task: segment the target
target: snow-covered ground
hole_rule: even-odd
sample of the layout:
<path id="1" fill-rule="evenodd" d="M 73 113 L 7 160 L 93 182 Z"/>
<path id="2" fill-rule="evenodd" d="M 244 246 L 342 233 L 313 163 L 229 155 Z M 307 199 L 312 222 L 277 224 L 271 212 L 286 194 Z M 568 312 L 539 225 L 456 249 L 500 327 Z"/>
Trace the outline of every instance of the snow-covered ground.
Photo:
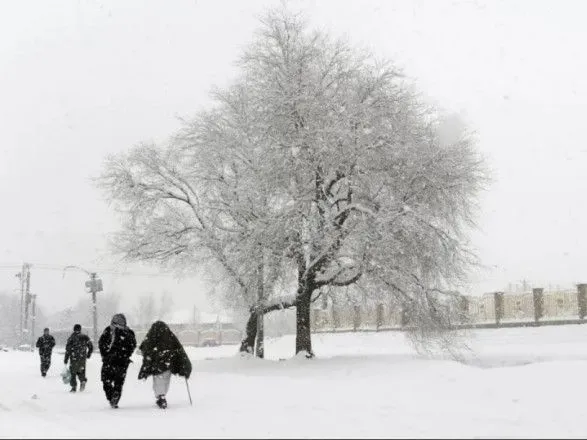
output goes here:
<path id="1" fill-rule="evenodd" d="M 77 438 L 236 437 L 473 437 L 587 437 L 587 406 L 584 399 L 587 394 L 587 325 L 474 331 L 466 364 L 445 359 L 417 357 L 399 333 L 315 334 L 314 345 L 318 358 L 309 361 L 296 358 L 283 361 L 279 358 L 291 358 L 294 342 L 291 336 L 267 342 L 268 360 L 244 359 L 234 356 L 236 347 L 188 349 L 194 364 L 194 374 L 190 382 L 194 404 L 190 407 L 184 382 L 175 377 L 168 397 L 169 407 L 165 412 L 155 407 L 150 382 L 140 382 L 136 379 L 140 358 L 131 366 L 119 410 L 110 409 L 103 395 L 99 378 L 99 356 L 90 359 L 88 387 L 84 393 L 70 394 L 59 376 L 62 366 L 62 355 L 54 355 L 52 368 L 47 379 L 40 378 L 36 353 L 0 352 L 0 437 Z"/>

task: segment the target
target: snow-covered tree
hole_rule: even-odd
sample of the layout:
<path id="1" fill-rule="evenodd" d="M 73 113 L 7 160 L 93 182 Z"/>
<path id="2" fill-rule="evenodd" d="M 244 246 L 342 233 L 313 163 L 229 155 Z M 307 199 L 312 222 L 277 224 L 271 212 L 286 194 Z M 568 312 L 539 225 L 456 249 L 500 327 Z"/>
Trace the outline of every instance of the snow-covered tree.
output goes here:
<path id="1" fill-rule="evenodd" d="M 149 293 L 147 294 L 143 294 L 138 297 L 136 306 L 133 314 L 136 321 L 136 325 L 143 328 L 147 328 L 153 322 L 156 315 L 156 308 L 155 299 L 153 293 Z"/>
<path id="2" fill-rule="evenodd" d="M 214 91 L 216 106 L 195 116 L 164 148 L 146 144 L 110 160 L 100 182 L 126 219 L 117 242 L 121 251 L 130 258 L 194 267 L 213 260 L 233 287 L 231 299 L 252 307 L 243 350 L 252 345 L 256 315 L 285 307 L 296 307 L 296 353 L 312 354 L 310 323 L 311 304 L 324 290 L 363 283 L 370 294 L 392 296 L 409 311 L 413 324 L 435 322 L 438 328 L 446 328 L 446 316 L 436 297 L 465 278 L 473 257 L 467 246 L 467 230 L 472 226 L 476 196 L 485 180 L 483 164 L 471 136 L 422 101 L 398 69 L 323 33 L 310 31 L 301 17 L 282 10 L 268 11 L 254 40 L 239 60 L 241 75 L 229 89 Z M 273 296 L 276 282 L 293 277 L 295 284 L 289 297 Z M 254 295 L 259 285 L 266 294 L 261 302 Z"/>
<path id="3" fill-rule="evenodd" d="M 0 344 L 15 345 L 20 341 L 20 315 L 21 317 L 20 299 L 18 295 L 7 292 L 0 292 Z"/>
<path id="4" fill-rule="evenodd" d="M 47 324 L 53 329 L 68 329 L 72 328 L 74 324 L 79 324 L 86 328 L 92 328 L 93 324 L 92 302 L 89 295 L 79 298 L 75 305 L 62 310 L 46 318 Z M 99 292 L 97 299 L 98 332 L 101 333 L 102 329 L 110 324 L 113 315 L 120 312 L 119 306 L 120 304 L 120 295 L 116 292 Z"/>
<path id="5" fill-rule="evenodd" d="M 168 318 L 173 308 L 173 299 L 168 291 L 163 291 L 157 299 L 153 292 L 143 293 L 137 299 L 132 315 L 135 325 L 144 328 L 149 328 L 152 323 L 156 320 L 164 320 Z"/>
<path id="6" fill-rule="evenodd" d="M 249 152 L 244 157 L 238 141 L 224 125 L 222 118 L 206 112 L 189 124 L 163 148 L 152 145 L 139 145 L 128 153 L 109 158 L 99 183 L 122 216 L 123 228 L 113 241 L 116 250 L 130 260 L 149 261 L 173 267 L 177 270 L 205 271 L 214 276 L 224 289 L 218 289 L 224 302 L 235 307 L 251 307 L 257 303 L 261 261 L 268 260 L 263 267 L 264 279 L 270 281 L 274 274 L 276 255 L 268 255 L 265 249 L 280 249 L 279 243 L 267 248 L 264 241 L 273 241 L 278 235 L 267 232 L 275 227 L 270 220 L 272 215 L 268 201 L 255 183 L 261 179 L 252 163 L 262 161 Z M 254 344 L 254 337 L 244 348 L 250 352 Z M 234 94 L 228 93 L 221 98 L 229 102 Z M 211 141 L 217 142 L 212 148 L 208 147 Z M 258 310 L 254 309 L 250 312 L 256 316 Z M 193 136 L 199 136 L 195 143 Z"/>
<path id="7" fill-rule="evenodd" d="M 168 291 L 163 291 L 159 299 L 158 315 L 158 319 L 164 320 L 168 318 L 173 309 L 174 302 L 172 296 Z"/>

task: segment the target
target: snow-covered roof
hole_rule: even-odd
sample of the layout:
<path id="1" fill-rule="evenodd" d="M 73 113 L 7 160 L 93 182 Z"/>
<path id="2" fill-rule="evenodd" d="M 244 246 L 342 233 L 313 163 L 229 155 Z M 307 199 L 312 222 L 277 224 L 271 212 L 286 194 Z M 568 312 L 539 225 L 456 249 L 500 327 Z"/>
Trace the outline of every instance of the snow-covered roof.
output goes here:
<path id="1" fill-rule="evenodd" d="M 219 321 L 224 324 L 232 323 L 233 319 L 227 315 L 223 313 L 217 314 L 207 312 L 197 311 L 195 319 L 198 323 L 207 324 L 215 323 Z M 165 321 L 171 324 L 188 324 L 194 322 L 194 311 L 190 309 L 181 309 L 183 310 L 178 310 L 172 313 L 170 318 Z"/>

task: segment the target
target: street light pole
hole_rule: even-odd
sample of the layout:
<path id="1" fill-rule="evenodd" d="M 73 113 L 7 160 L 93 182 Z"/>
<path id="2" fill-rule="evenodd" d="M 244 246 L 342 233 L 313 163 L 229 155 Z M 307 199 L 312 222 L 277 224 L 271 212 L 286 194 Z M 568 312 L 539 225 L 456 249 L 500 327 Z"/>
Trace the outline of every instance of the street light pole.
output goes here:
<path id="1" fill-rule="evenodd" d="M 63 278 L 65 275 L 65 270 L 72 268 L 80 270 L 84 272 L 90 276 L 90 280 L 85 282 L 85 286 L 92 295 L 92 304 L 93 326 L 93 330 L 94 342 L 97 343 L 98 336 L 97 321 L 97 298 L 96 293 L 102 291 L 103 291 L 103 287 L 102 280 L 97 277 L 97 273 L 88 271 L 78 266 L 68 266 L 64 268 Z"/>
<path id="2" fill-rule="evenodd" d="M 90 290 L 92 295 L 92 305 L 93 321 L 93 325 L 94 341 L 96 344 L 98 339 L 97 334 L 97 299 L 96 292 L 97 294 L 96 283 L 96 273 L 92 273 L 91 276 L 90 286 Z"/>
<path id="3" fill-rule="evenodd" d="M 30 279 L 31 275 L 30 270 L 30 265 L 27 265 L 27 269 L 25 277 L 24 304 L 24 321 L 23 328 L 27 330 L 29 324 L 28 320 L 29 314 L 29 304 L 31 303 L 30 286 Z"/>

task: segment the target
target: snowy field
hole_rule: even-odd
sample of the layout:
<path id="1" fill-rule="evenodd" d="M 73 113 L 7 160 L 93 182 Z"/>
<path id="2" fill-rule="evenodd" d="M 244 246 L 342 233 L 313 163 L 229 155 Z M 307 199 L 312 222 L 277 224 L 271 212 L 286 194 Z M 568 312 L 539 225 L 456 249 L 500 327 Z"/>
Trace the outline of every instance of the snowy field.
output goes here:
<path id="1" fill-rule="evenodd" d="M 480 330 L 473 333 L 467 363 L 416 356 L 399 333 L 327 334 L 315 335 L 314 344 L 318 358 L 309 361 L 301 359 L 277 360 L 291 357 L 294 343 L 291 336 L 267 342 L 268 361 L 235 357 L 236 346 L 187 350 L 194 362 L 194 374 L 190 381 L 194 405 L 190 408 L 184 381 L 174 377 L 168 398 L 169 408 L 164 411 L 155 407 L 151 383 L 136 380 L 140 359 L 131 365 L 119 410 L 112 410 L 105 401 L 99 380 L 100 357 L 92 357 L 89 363 L 88 386 L 84 393 L 70 394 L 59 376 L 62 366 L 62 355 L 55 356 L 47 379 L 40 378 L 37 354 L 0 351 L 0 437 L 39 438 L 76 438 L 250 437 L 413 437 L 587 437 L 587 324 L 543 328 Z"/>

